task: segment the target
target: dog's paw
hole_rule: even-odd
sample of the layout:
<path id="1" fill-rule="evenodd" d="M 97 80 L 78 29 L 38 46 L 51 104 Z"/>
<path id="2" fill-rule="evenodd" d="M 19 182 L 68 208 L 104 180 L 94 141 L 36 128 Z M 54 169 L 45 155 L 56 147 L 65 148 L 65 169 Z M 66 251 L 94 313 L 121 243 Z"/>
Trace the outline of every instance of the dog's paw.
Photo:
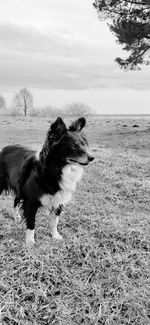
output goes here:
<path id="1" fill-rule="evenodd" d="M 35 242 L 34 240 L 27 240 L 26 238 L 26 246 L 29 247 L 29 248 L 34 246 Z"/>
<path id="2" fill-rule="evenodd" d="M 27 229 L 26 232 L 26 245 L 29 246 L 33 246 L 34 244 L 34 230 Z"/>
<path id="3" fill-rule="evenodd" d="M 58 233 L 54 234 L 52 236 L 53 241 L 54 240 L 58 240 L 59 241 L 63 240 L 63 237 Z"/>

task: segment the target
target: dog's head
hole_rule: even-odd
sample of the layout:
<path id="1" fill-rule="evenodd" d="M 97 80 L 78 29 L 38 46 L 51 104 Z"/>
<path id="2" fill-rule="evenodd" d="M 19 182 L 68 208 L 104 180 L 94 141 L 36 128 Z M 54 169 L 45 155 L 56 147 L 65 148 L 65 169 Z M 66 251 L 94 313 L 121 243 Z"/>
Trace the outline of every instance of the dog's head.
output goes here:
<path id="1" fill-rule="evenodd" d="M 56 160 L 64 163 L 65 164 L 71 164 L 88 165 L 89 163 L 90 162 L 94 160 L 94 158 L 91 152 L 90 153 L 88 142 L 83 132 L 83 128 L 85 127 L 86 121 L 84 117 L 79 118 L 75 121 L 67 128 L 62 118 L 58 117 L 55 122 L 51 125 L 49 132 L 49 139 L 51 139 L 51 146 L 52 144 L 51 151 L 51 157 L 52 157 Z"/>

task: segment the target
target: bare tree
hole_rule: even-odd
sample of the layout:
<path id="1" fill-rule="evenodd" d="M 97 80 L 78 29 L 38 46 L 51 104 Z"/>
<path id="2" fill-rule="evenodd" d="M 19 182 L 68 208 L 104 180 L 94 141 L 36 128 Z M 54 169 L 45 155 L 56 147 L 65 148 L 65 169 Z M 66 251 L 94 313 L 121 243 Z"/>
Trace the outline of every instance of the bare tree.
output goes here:
<path id="1" fill-rule="evenodd" d="M 0 97 L 0 109 L 5 109 L 6 107 L 6 103 L 4 98 L 1 94 Z"/>
<path id="2" fill-rule="evenodd" d="M 32 109 L 33 107 L 33 97 L 29 90 L 26 88 L 24 88 L 20 90 L 15 96 L 13 100 L 13 107 L 18 110 L 22 110 L 24 114 L 25 117 L 27 114 L 28 109 Z"/>
<path id="3" fill-rule="evenodd" d="M 90 114 L 90 110 L 89 106 L 83 103 L 77 102 L 78 103 L 74 103 L 66 105 L 64 109 L 66 114 L 71 115 L 84 116 L 88 116 L 86 115 Z"/>
<path id="4" fill-rule="evenodd" d="M 54 118 L 62 115 L 63 111 L 57 107 L 53 106 L 44 106 L 46 107 L 42 107 L 40 110 L 40 116 L 46 117 L 44 116 L 46 116 Z"/>

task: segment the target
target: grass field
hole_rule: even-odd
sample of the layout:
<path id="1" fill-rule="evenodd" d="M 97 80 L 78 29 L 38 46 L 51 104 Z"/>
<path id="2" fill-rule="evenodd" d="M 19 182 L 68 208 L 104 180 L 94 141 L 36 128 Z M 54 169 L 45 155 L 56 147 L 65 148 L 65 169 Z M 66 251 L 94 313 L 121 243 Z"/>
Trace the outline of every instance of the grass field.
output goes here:
<path id="1" fill-rule="evenodd" d="M 86 133 L 96 158 L 93 163 L 85 169 L 84 177 L 79 185 L 71 202 L 66 208 L 60 220 L 59 230 L 65 240 L 61 242 L 55 242 L 51 240 L 48 217 L 42 209 L 38 213 L 36 223 L 36 244 L 31 250 L 25 246 L 25 225 L 14 220 L 13 201 L 11 196 L 0 198 L 0 239 L 1 243 L 0 256 L 0 285 L 1 319 L 0 324 L 19 325 L 33 324 L 38 325 L 60 325 L 91 325 L 150 325 L 150 120 L 113 119 L 101 119 L 97 117 L 88 118 Z M 29 118 L 11 118 L 2 116 L 0 120 L 0 148 L 9 143 L 19 143 L 39 149 L 43 141 L 48 125 L 47 119 Z"/>

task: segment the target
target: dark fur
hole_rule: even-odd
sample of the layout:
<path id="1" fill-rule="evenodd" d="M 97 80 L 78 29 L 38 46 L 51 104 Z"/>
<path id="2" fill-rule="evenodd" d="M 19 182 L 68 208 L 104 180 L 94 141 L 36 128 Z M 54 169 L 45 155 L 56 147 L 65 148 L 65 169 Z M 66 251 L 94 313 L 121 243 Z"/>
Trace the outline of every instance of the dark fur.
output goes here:
<path id="1" fill-rule="evenodd" d="M 40 202 L 39 198 L 44 194 L 49 194 L 54 195 L 60 188 L 59 183 L 61 179 L 61 175 L 62 169 L 67 163 L 68 158 L 72 159 L 73 161 L 79 157 L 86 157 L 85 164 L 94 159 L 93 157 L 88 155 L 84 147 L 87 146 L 87 141 L 81 132 L 81 131 L 85 124 L 85 119 L 81 118 L 74 122 L 68 130 L 62 118 L 58 118 L 51 126 L 47 133 L 43 147 L 39 154 L 39 159 L 36 158 L 36 151 L 17 145 L 7 146 L 2 149 L 0 153 L 0 194 L 5 190 L 13 190 L 15 195 L 14 206 L 21 204 L 25 220 L 27 225 L 27 229 L 34 229 L 35 225 L 35 216 L 37 211 L 40 206 Z M 60 214 L 63 206 L 59 206 L 55 211 L 56 215 Z M 80 160 L 79 163 L 84 164 Z"/>

